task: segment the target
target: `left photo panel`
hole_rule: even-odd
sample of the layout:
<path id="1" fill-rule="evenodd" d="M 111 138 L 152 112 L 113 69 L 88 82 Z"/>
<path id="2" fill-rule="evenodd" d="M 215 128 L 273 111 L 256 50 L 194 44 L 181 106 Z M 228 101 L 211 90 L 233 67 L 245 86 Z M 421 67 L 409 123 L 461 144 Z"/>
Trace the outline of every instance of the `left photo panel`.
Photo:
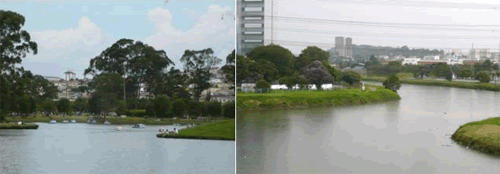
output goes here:
<path id="1" fill-rule="evenodd" d="M 28 174 L 51 173 L 204 173 L 235 173 L 235 0 L 154 0 L 142 1 L 126 0 L 122 1 L 54 0 L 5 0 L 0 3 L 0 173 L 21 173 Z"/>

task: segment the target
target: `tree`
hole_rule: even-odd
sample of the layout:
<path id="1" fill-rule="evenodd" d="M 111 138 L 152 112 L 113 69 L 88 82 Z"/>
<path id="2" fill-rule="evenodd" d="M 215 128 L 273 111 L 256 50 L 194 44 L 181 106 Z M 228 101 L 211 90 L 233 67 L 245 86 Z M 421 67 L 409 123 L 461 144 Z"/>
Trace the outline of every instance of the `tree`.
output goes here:
<path id="1" fill-rule="evenodd" d="M 333 67 L 329 64 L 328 63 L 327 61 L 323 61 L 322 63 L 325 68 L 327 68 L 328 72 L 331 74 L 334 79 L 335 82 L 340 82 L 340 81 L 341 75 L 342 77 L 341 71 L 340 71 Z"/>
<path id="2" fill-rule="evenodd" d="M 489 83 L 491 79 L 490 73 L 487 71 L 482 71 L 478 72 L 476 76 L 477 76 L 478 80 L 482 83 Z"/>
<path id="3" fill-rule="evenodd" d="M 487 71 L 491 71 L 491 70 L 493 66 L 493 64 L 490 59 L 486 59 L 481 65 L 481 69 Z"/>
<path id="4" fill-rule="evenodd" d="M 242 80 L 244 80 L 250 77 L 252 74 L 250 70 L 250 66 L 254 63 L 251 59 L 248 58 L 238 54 L 236 60 L 236 70 L 237 68 L 236 75 L 236 81 L 237 85 L 241 84 Z"/>
<path id="5" fill-rule="evenodd" d="M 383 82 L 383 86 L 387 89 L 389 89 L 395 92 L 401 87 L 401 81 L 400 81 L 398 76 L 396 74 L 392 74 Z"/>
<path id="6" fill-rule="evenodd" d="M 186 50 L 182 56 L 181 61 L 184 65 L 184 70 L 189 73 L 190 79 L 190 83 L 194 85 L 193 91 L 195 100 L 199 100 L 202 91 L 207 90 L 210 86 L 209 80 L 212 76 L 210 71 L 213 66 L 220 64 L 221 60 L 212 54 L 215 54 L 211 48 L 201 50 L 197 51 L 193 50 Z"/>
<path id="7" fill-rule="evenodd" d="M 121 97 L 117 91 L 123 91 L 123 87 L 122 85 L 124 80 L 119 74 L 115 73 L 103 73 L 94 77 L 95 87 L 95 91 L 92 96 L 91 103 L 94 113 L 106 112 L 105 116 L 115 108 L 118 107 L 120 97 Z"/>
<path id="8" fill-rule="evenodd" d="M 452 71 L 448 71 L 445 76 L 445 79 L 449 81 L 452 81 L 453 77 L 453 72 Z"/>
<path id="9" fill-rule="evenodd" d="M 182 117 L 185 113 L 187 109 L 186 103 L 184 99 L 180 98 L 176 98 L 172 103 L 172 112 L 174 116 L 178 117 Z"/>
<path id="10" fill-rule="evenodd" d="M 155 117 L 158 117 L 163 118 L 168 117 L 171 113 L 172 115 L 172 107 L 169 98 L 165 96 L 158 96 L 153 100 L 154 106 L 154 113 Z"/>
<path id="11" fill-rule="evenodd" d="M 234 119 L 236 115 L 235 112 L 235 102 L 233 101 L 231 102 L 224 103 L 222 107 L 223 107 L 223 116 L 227 118 L 231 118 Z"/>
<path id="12" fill-rule="evenodd" d="M 275 65 L 271 62 L 267 60 L 263 59 L 259 59 L 253 64 L 251 64 L 251 66 L 255 66 L 256 71 L 253 71 L 263 75 L 265 80 L 271 82 L 277 79 L 278 79 L 279 75 L 277 74 L 279 73 Z M 251 68 L 252 70 L 252 67 Z"/>
<path id="13" fill-rule="evenodd" d="M 256 84 L 255 89 L 258 91 L 264 92 L 269 90 L 271 86 L 271 84 L 264 79 L 260 79 Z"/>
<path id="14" fill-rule="evenodd" d="M 46 99 L 42 104 L 41 107 L 42 105 L 42 109 L 46 114 L 51 113 L 55 111 L 56 111 L 56 105 L 54 101 L 50 99 Z"/>
<path id="15" fill-rule="evenodd" d="M 279 84 L 286 85 L 289 90 L 292 90 L 294 85 L 296 84 L 295 79 L 292 77 L 283 77 L 279 79 Z"/>
<path id="16" fill-rule="evenodd" d="M 309 46 L 303 50 L 302 51 L 300 55 L 296 59 L 296 61 L 294 61 L 294 66 L 296 71 L 298 71 L 305 66 L 310 64 L 314 61 L 318 60 L 322 62 L 328 61 L 329 56 L 329 52 L 325 51 L 318 47 L 314 46 Z"/>
<path id="17" fill-rule="evenodd" d="M 234 85 L 235 81 L 235 50 L 233 50 L 231 54 L 229 54 L 226 58 L 226 63 L 221 69 L 223 72 L 225 76 L 225 82 Z"/>
<path id="18" fill-rule="evenodd" d="M 63 114 L 68 115 L 71 109 L 70 105 L 70 101 L 66 98 L 61 98 L 57 103 L 57 108 L 59 113 L 65 113 Z"/>
<path id="19" fill-rule="evenodd" d="M 315 61 L 303 68 L 303 72 L 306 79 L 311 83 L 315 84 L 316 88 L 319 90 L 323 89 L 321 88 L 322 84 L 329 83 L 333 83 L 334 80 L 332 76 L 326 67 L 324 67 L 321 61 Z"/>
<path id="20" fill-rule="evenodd" d="M 432 73 L 434 75 L 437 77 L 441 77 L 441 78 L 446 76 L 446 74 L 450 71 L 448 67 L 445 63 L 437 63 L 439 64 L 435 65 L 433 70 Z"/>
<path id="21" fill-rule="evenodd" d="M 343 72 L 342 79 L 341 77 L 342 81 L 343 81 L 350 85 L 352 85 L 360 82 L 361 78 L 360 74 L 356 72 L 352 71 L 345 71 L 347 72 Z"/>
<path id="22" fill-rule="evenodd" d="M 186 90 L 188 86 L 188 79 L 187 75 L 186 75 L 179 70 L 172 67 L 169 71 L 161 75 L 161 77 L 156 79 L 156 80 L 152 85 L 147 87 L 154 95 L 166 95 L 171 98 L 190 98 L 191 94 L 190 96 L 189 92 Z"/>
<path id="23" fill-rule="evenodd" d="M 297 74 L 296 74 L 293 76 L 292 77 L 297 84 L 298 84 L 300 89 L 306 89 L 308 88 L 310 83 L 309 82 L 308 80 L 302 77 Z"/>
<path id="24" fill-rule="evenodd" d="M 88 103 L 87 99 L 85 99 L 80 97 L 78 98 L 73 102 L 72 109 L 75 111 L 82 112 L 86 110 L 87 110 L 87 103 Z"/>
<path id="25" fill-rule="evenodd" d="M 214 102 L 208 102 L 206 106 L 207 107 L 207 111 L 210 116 L 213 117 L 221 116 L 222 114 L 222 109 L 221 105 L 222 106 L 220 102 L 212 101 Z"/>
<path id="26" fill-rule="evenodd" d="M 273 63 L 278 71 L 278 78 L 286 76 L 290 74 L 292 74 L 292 69 L 294 57 L 291 51 L 285 48 L 278 45 L 271 44 L 269 45 L 263 46 L 259 46 L 255 48 L 246 55 L 251 59 L 256 61 L 260 59 L 268 60 L 268 61 Z"/>
<path id="27" fill-rule="evenodd" d="M 379 61 L 378 61 L 374 55 L 371 55 L 369 61 L 365 63 L 365 69 L 366 67 L 369 71 L 370 70 L 374 67 L 380 65 Z"/>

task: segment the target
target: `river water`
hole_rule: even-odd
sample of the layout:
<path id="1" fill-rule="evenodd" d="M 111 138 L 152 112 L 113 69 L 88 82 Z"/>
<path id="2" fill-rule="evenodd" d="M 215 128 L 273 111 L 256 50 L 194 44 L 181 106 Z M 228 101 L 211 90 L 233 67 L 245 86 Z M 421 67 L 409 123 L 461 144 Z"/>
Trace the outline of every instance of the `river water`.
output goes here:
<path id="1" fill-rule="evenodd" d="M 190 140 L 157 138 L 156 135 L 160 127 L 172 130 L 174 126 L 150 126 L 146 125 L 146 129 L 135 129 L 130 125 L 120 125 L 124 128 L 120 131 L 116 130 L 117 125 L 95 125 L 83 123 L 70 124 L 66 123 L 49 124 L 45 123 L 39 123 L 39 130 L 0 130 L 0 173 L 45 174 L 60 174 L 85 173 L 90 174 L 107 173 L 127 174 L 140 173 L 235 173 L 235 141 Z"/>
<path id="2" fill-rule="evenodd" d="M 384 103 L 355 106 L 284 110 L 246 111 L 238 111 L 237 122 L 237 173 L 244 173 L 498 173 L 500 169 L 500 159 L 488 156 L 463 147 L 456 144 L 450 138 L 459 126 L 466 123 L 500 115 L 500 93 L 496 92 L 444 87 L 410 85 L 404 84 L 398 92 L 403 99 Z"/>

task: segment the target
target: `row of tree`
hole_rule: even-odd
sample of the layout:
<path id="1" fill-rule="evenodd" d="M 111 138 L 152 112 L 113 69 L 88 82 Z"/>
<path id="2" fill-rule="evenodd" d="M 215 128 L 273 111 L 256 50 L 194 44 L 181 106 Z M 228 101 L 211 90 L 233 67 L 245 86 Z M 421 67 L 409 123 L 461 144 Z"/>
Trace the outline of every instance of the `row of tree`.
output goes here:
<path id="1" fill-rule="evenodd" d="M 299 56 L 294 56 L 290 50 L 278 45 L 271 44 L 269 45 L 256 47 L 245 56 L 241 55 L 237 55 L 236 59 L 237 63 L 237 80 L 236 82 L 239 86 L 244 80 L 251 79 L 255 80 L 257 88 L 269 89 L 270 83 L 275 82 L 286 85 L 290 89 L 297 84 L 302 88 L 306 88 L 310 84 L 315 84 L 317 89 L 321 89 L 321 84 L 332 83 L 344 83 L 352 85 L 360 82 L 360 75 L 355 72 L 342 72 L 331 66 L 328 62 L 329 52 L 315 46 L 311 46 L 304 49 Z"/>

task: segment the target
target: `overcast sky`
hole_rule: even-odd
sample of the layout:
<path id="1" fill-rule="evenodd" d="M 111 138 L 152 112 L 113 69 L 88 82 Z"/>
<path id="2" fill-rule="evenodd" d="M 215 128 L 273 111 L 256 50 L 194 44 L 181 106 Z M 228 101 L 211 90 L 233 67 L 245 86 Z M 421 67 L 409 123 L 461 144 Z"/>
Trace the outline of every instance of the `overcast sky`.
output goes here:
<path id="1" fill-rule="evenodd" d="M 0 9 L 14 11 L 24 16 L 26 20 L 25 25 L 22 29 L 27 30 L 38 44 L 38 55 L 28 55 L 23 61 L 24 68 L 30 70 L 35 74 L 40 74 L 44 76 L 51 76 L 64 77 L 63 71 L 71 70 L 76 73 L 77 78 L 82 78 L 84 70 L 89 66 L 89 60 L 98 55 L 105 49 L 121 38 L 127 38 L 144 42 L 156 48 L 165 50 L 169 58 L 175 62 L 175 67 L 181 69 L 182 65 L 180 59 L 186 49 L 197 50 L 212 48 L 217 56 L 225 61 L 226 56 L 234 49 L 234 15 L 234 8 L 235 4 L 233 0 L 208 0 L 204 1 L 192 0 L 168 0 L 167 4 L 165 0 L 133 1 L 128 0 L 116 1 L 82 1 L 46 0 L 30 1 L 8 0 L 0 0 Z"/>
<path id="2" fill-rule="evenodd" d="M 411 48 L 458 48 L 467 53 L 473 43 L 475 48 L 488 48 L 492 51 L 498 51 L 500 42 L 500 0 L 456 0 L 452 2 L 440 0 L 399 0 L 395 1 L 385 0 L 273 0 L 274 22 L 274 30 L 273 37 L 276 43 L 290 49 L 294 54 L 298 54 L 308 45 L 317 45 L 324 49 L 328 49 L 334 46 L 336 36 L 352 37 L 353 44 L 360 45 L 364 44 L 373 45 L 399 47 L 406 45 Z M 270 44 L 271 34 L 271 0 L 267 0 L 265 9 L 267 18 L 265 38 Z"/>

